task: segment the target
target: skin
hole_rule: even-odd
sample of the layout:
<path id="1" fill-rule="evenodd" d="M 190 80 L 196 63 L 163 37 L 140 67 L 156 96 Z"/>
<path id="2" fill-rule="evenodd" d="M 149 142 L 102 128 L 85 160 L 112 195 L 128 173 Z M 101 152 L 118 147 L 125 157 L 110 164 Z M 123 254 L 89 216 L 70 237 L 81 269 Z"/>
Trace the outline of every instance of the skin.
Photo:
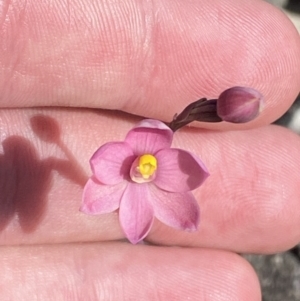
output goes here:
<path id="1" fill-rule="evenodd" d="M 285 250 L 300 242 L 299 137 L 286 129 L 269 124 L 285 112 L 300 90 L 300 35 L 287 18 L 277 9 L 262 1 L 231 0 L 147 1 L 70 1 L 6 1 L 0 4 L 0 105 L 0 135 L 3 152 L 0 156 L 0 268 L 1 272 L 0 282 L 1 300 L 148 300 L 259 301 L 261 297 L 258 279 L 250 265 L 236 253 L 272 253 Z M 79 212 L 83 186 L 91 173 L 88 161 L 95 150 L 105 142 L 122 140 L 130 128 L 143 116 L 169 121 L 189 103 L 203 96 L 216 98 L 222 90 L 235 85 L 249 86 L 259 90 L 265 95 L 265 109 L 256 120 L 244 125 L 220 124 L 199 124 L 176 133 L 173 145 L 194 152 L 204 161 L 211 175 L 202 187 L 194 192 L 200 204 L 202 218 L 199 231 L 194 233 L 176 231 L 156 221 L 147 240 L 157 246 L 144 245 L 133 246 L 125 242 L 116 213 L 99 216 L 88 216 Z"/>

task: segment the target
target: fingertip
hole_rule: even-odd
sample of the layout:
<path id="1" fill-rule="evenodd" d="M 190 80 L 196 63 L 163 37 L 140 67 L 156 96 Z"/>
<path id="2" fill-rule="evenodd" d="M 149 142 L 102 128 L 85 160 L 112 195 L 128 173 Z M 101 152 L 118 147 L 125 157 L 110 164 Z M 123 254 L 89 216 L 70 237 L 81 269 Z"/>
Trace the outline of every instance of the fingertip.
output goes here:
<path id="1" fill-rule="evenodd" d="M 203 10 L 195 17 L 195 12 L 188 13 L 188 8 L 181 10 L 180 26 L 190 30 L 176 50 L 172 61 L 177 60 L 176 64 L 168 65 L 164 71 L 166 87 L 172 88 L 170 94 L 162 96 L 165 102 L 166 110 L 161 110 L 161 104 L 159 108 L 158 117 L 164 119 L 172 118 L 171 114 L 178 113 L 190 102 L 202 97 L 215 98 L 224 90 L 237 85 L 255 88 L 263 94 L 266 100 L 264 108 L 259 117 L 252 121 L 244 124 L 218 123 L 198 123 L 197 126 L 210 129 L 226 130 L 237 129 L 248 129 L 268 124 L 283 114 L 294 100 L 299 92 L 300 76 L 300 43 L 299 34 L 289 19 L 279 10 L 264 1 L 228 1 L 220 3 L 215 2 L 203 3 Z M 172 41 L 180 34 L 169 37 L 164 35 L 164 44 L 167 49 L 166 53 L 172 54 L 171 47 L 174 47 Z M 153 108 L 154 114 L 157 114 L 157 108 Z M 154 91 L 159 95 L 160 91 Z M 170 116 L 166 117 L 168 112 Z"/>
<path id="2" fill-rule="evenodd" d="M 199 126 L 214 129 L 233 129 L 250 128 L 269 123 L 281 115 L 289 106 L 299 92 L 300 74 L 300 42 L 299 35 L 293 25 L 284 14 L 264 1 L 228 0 L 218 0 L 214 1 L 196 0 L 187 3 L 180 1 L 156 1 L 146 4 L 136 0 L 128 1 L 118 6 L 109 1 L 87 2 L 81 10 L 81 0 L 72 1 L 69 12 L 63 2 L 59 1 L 49 9 L 47 2 L 32 1 L 26 1 L 26 10 L 20 5 L 12 5 L 6 12 L 0 37 L 4 45 L 9 45 L 0 49 L 0 66 L 2 71 L 0 76 L 1 96 L 1 105 L 5 107 L 38 106 L 73 106 L 123 110 L 133 114 L 169 121 L 189 103 L 202 97 L 215 98 L 224 90 L 232 86 L 246 86 L 256 88 L 266 97 L 266 108 L 256 120 L 241 126 L 223 123 L 217 125 L 204 123 Z"/>
<path id="3" fill-rule="evenodd" d="M 231 253 L 213 250 L 190 249 L 157 247 L 141 245 L 133 246 L 126 243 L 108 243 L 101 244 L 97 243 L 45 245 L 1 248 L 0 254 L 3 259 L 0 263 L 1 270 L 5 275 L 0 281 L 2 287 L 1 296 L 5 300 L 17 300 L 21 294 L 24 301 L 31 300 L 33 295 L 40 300 L 59 300 L 68 298 L 72 300 L 97 300 L 101 299 L 122 300 L 141 300 L 145 301 L 160 300 L 205 300 L 209 301 L 226 300 L 260 301 L 261 296 L 257 278 L 248 263 L 237 255 Z M 16 281 L 22 281 L 25 276 L 26 280 L 22 286 L 15 287 Z M 52 289 L 55 282 L 55 290 Z"/>

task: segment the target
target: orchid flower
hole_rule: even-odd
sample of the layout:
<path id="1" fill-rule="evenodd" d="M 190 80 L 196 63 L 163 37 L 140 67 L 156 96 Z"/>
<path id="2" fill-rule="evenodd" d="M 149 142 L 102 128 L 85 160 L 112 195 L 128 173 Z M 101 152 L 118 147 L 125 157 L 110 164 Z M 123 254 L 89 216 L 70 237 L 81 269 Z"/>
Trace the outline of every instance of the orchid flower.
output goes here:
<path id="1" fill-rule="evenodd" d="M 161 121 L 148 119 L 140 122 L 129 132 L 123 142 L 110 142 L 100 147 L 91 158 L 90 163 L 93 175 L 88 181 L 84 189 L 81 211 L 88 214 L 99 214 L 108 213 L 119 209 L 119 218 L 121 226 L 128 240 L 134 244 L 139 242 L 149 233 L 155 217 L 162 222 L 177 229 L 194 231 L 198 228 L 200 214 L 199 206 L 191 191 L 200 186 L 209 175 L 207 170 L 201 160 L 189 152 L 171 147 L 173 136 L 172 130 Z"/>
<path id="2" fill-rule="evenodd" d="M 83 202 L 80 211 L 91 215 L 104 214 L 119 210 L 119 221 L 125 235 L 131 243 L 135 244 L 144 239 L 151 229 L 155 217 L 163 223 L 171 227 L 182 230 L 196 231 L 199 223 L 200 213 L 199 206 L 191 191 L 199 187 L 209 175 L 208 171 L 202 161 L 190 152 L 184 150 L 171 147 L 174 132 L 194 121 L 217 122 L 225 121 L 236 123 L 243 123 L 253 120 L 261 110 L 263 102 L 263 96 L 257 91 L 251 88 L 239 87 L 233 87 L 222 92 L 218 99 L 210 99 L 202 98 L 190 104 L 167 125 L 161 121 L 149 119 L 143 120 L 129 131 L 124 141 L 107 143 L 100 147 L 89 160 L 93 174 L 86 184 L 83 193 Z"/>

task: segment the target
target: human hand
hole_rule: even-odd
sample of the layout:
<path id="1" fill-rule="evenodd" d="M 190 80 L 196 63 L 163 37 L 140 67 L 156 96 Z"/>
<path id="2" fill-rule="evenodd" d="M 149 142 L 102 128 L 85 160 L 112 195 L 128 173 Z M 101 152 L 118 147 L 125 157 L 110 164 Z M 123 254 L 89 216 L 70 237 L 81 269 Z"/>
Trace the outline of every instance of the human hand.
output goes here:
<path id="1" fill-rule="evenodd" d="M 1 139 L 4 153 L 0 156 L 0 243 L 5 246 L 0 249 L 2 275 L 0 282 L 2 300 L 54 300 L 261 300 L 258 281 L 250 265 L 235 253 L 245 252 L 268 253 L 284 250 L 300 241 L 299 180 L 299 137 L 285 129 L 267 125 L 287 109 L 299 91 L 300 71 L 300 36 L 280 12 L 261 1 L 162 1 L 157 3 L 145 1 L 117 2 L 78 1 L 73 2 L 29 1 L 6 2 L 2 7 L 1 52 L 1 106 L 15 108 L 1 110 Z M 211 174 L 202 187 L 194 192 L 200 204 L 202 218 L 198 233 L 179 232 L 156 221 L 147 240 L 157 246 L 127 244 L 119 225 L 117 213 L 90 217 L 79 212 L 83 187 L 90 173 L 88 159 L 98 147 L 108 141 L 123 140 L 126 133 L 139 118 L 116 110 L 168 121 L 187 104 L 201 97 L 216 97 L 222 90 L 235 85 L 251 86 L 261 91 L 266 99 L 265 109 L 258 119 L 246 125 L 218 124 L 200 124 L 202 129 L 192 128 L 176 133 L 174 145 L 196 153 L 205 163 Z M 239 131 L 208 131 L 203 128 L 227 130 L 234 129 Z M 58 108 L 64 106 L 101 109 L 86 109 Z M 50 106 L 54 107 L 19 109 L 19 107 Z"/>

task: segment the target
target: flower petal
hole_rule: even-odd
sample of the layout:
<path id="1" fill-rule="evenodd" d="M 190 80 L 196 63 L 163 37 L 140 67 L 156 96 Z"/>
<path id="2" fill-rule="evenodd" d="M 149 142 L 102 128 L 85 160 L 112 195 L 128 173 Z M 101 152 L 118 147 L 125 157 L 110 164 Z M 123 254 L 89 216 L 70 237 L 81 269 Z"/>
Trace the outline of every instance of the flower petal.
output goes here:
<path id="1" fill-rule="evenodd" d="M 200 186 L 209 175 L 208 171 L 202 161 L 192 154 L 186 151 L 179 149 L 165 149 L 161 150 L 155 155 L 157 159 L 157 170 L 156 177 L 154 181 L 158 187 L 167 191 L 174 192 L 183 192 L 192 190 Z"/>
<path id="2" fill-rule="evenodd" d="M 174 228 L 182 230 L 188 230 L 193 231 L 197 230 L 199 224 L 200 218 L 200 209 L 198 204 L 195 198 L 191 192 L 179 193 L 175 192 L 175 193 L 161 190 L 153 185 L 152 184 L 150 189 L 151 196 L 151 200 L 153 205 L 155 217 L 165 224 Z"/>
<path id="3" fill-rule="evenodd" d="M 105 144 L 98 149 L 91 158 L 90 161 L 91 168 L 95 177 L 96 177 L 98 181 L 102 182 L 103 184 L 114 185 L 121 182 L 124 178 L 128 178 L 130 170 L 131 165 L 135 158 L 135 157 L 131 148 L 127 143 L 123 142 L 111 142 Z"/>
<path id="4" fill-rule="evenodd" d="M 87 214 L 93 215 L 107 213 L 114 211 L 119 208 L 121 198 L 128 182 L 124 181 L 116 185 L 104 185 L 100 183 L 93 177 L 89 179 L 84 188 L 83 195 L 83 202 L 80 211 L 81 211 Z"/>
<path id="5" fill-rule="evenodd" d="M 135 244 L 142 240 L 146 236 L 150 230 L 154 219 L 153 208 L 151 204 L 149 190 L 147 184 L 137 184 L 129 183 L 123 195 L 120 206 L 119 215 L 120 223 L 126 236 L 131 243 Z"/>
<path id="6" fill-rule="evenodd" d="M 137 124 L 133 129 L 129 131 L 126 137 L 125 141 L 131 146 L 133 150 L 136 155 L 141 155 L 149 153 L 150 154 L 155 154 L 158 150 L 166 148 L 170 148 L 172 142 L 173 134 L 172 130 L 166 125 L 162 122 L 157 120 L 146 119 Z"/>

